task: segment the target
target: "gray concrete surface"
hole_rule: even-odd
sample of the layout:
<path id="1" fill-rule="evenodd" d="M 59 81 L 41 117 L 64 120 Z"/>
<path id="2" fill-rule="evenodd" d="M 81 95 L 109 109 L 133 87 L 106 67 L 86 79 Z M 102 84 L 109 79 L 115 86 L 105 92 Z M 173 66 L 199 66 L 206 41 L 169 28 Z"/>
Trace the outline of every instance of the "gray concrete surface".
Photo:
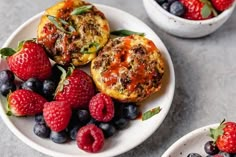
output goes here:
<path id="1" fill-rule="evenodd" d="M 236 10 L 233 15 L 218 31 L 207 37 L 193 40 L 177 38 L 167 34 L 155 26 L 149 19 L 143 7 L 141 0 L 89 0 L 93 2 L 110 5 L 119 8 L 136 16 L 150 26 L 160 37 L 166 45 L 169 51 L 173 61 L 176 73 L 176 91 L 172 106 L 168 115 L 161 126 L 152 136 L 139 146 L 128 152 L 118 157 L 126 157 L 136 156 L 145 157 L 160 157 L 168 147 L 178 139 L 187 133 L 197 128 L 210 124 L 220 122 L 224 117 L 228 120 L 236 121 L 236 32 Z M 2 45 L 12 32 L 25 21 L 29 18 L 55 3 L 55 0 L 0 0 L 0 45 Z M 32 149 L 15 137 L 6 126 L 0 118 L 0 157 L 45 157 L 47 156 Z"/>

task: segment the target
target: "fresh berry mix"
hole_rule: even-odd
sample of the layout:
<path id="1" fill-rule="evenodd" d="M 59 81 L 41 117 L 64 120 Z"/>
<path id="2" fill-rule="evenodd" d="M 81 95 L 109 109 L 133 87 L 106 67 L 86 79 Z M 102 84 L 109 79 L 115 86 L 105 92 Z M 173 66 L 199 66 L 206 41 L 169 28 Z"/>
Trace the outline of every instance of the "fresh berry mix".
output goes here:
<path id="1" fill-rule="evenodd" d="M 83 127 L 78 131 L 76 139 L 78 147 L 83 150 L 89 152 L 93 152 L 93 153 L 97 152 L 101 150 L 104 144 L 104 136 L 102 130 L 95 125 L 94 124 L 90 124 Z"/>
<path id="2" fill-rule="evenodd" d="M 114 106 L 113 102 L 111 98 L 105 94 L 101 93 L 99 93 L 96 95 L 90 100 L 89 105 L 89 110 L 92 117 L 98 121 L 105 122 L 111 121 L 114 116 Z"/>
<path id="3" fill-rule="evenodd" d="M 176 16 L 182 17 L 186 19 L 193 20 L 204 20 L 212 18 L 218 15 L 219 14 L 232 6 L 234 2 L 234 0 L 156 0 L 157 3 L 165 10 Z"/>
<path id="4" fill-rule="evenodd" d="M 219 126 L 219 127 L 212 129 L 211 127 L 210 131 L 210 135 L 213 139 L 213 141 L 207 141 L 204 146 L 204 149 L 207 155 L 207 157 L 236 157 L 236 123 L 234 122 L 225 122 L 223 121 Z M 202 156 L 196 153 L 191 153 L 186 157 L 202 157 Z"/>

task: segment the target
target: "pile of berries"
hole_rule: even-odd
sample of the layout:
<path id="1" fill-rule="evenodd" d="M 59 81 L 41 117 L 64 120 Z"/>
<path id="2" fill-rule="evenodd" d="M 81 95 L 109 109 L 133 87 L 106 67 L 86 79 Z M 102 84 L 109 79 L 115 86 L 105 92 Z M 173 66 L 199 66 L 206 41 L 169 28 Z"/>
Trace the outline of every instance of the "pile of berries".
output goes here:
<path id="1" fill-rule="evenodd" d="M 0 49 L 0 54 L 5 56 L 10 70 L 4 70 L 0 72 L 0 91 L 2 95 L 7 97 L 7 114 L 17 116 L 35 116 L 35 124 L 32 131 L 39 137 L 44 138 L 50 138 L 53 142 L 61 144 L 71 140 L 75 140 L 79 148 L 88 152 L 97 152 L 101 150 L 104 144 L 106 138 L 113 136 L 118 130 L 125 129 L 128 125 L 130 120 L 136 119 L 139 115 L 138 106 L 132 103 L 126 104 L 121 103 L 114 100 L 110 97 L 102 93 L 97 93 L 93 80 L 88 74 L 81 70 L 74 67 L 63 67 L 56 65 L 52 66 L 43 48 L 35 41 L 31 41 L 27 40 L 19 44 L 18 48 L 15 50 L 8 48 Z M 16 75 L 20 80 L 15 80 Z M 18 86 L 15 84 L 21 84 Z"/>
<path id="2" fill-rule="evenodd" d="M 236 123 L 234 122 L 225 122 L 223 121 L 218 128 L 214 129 L 210 129 L 210 135 L 213 139 L 213 141 L 209 141 L 205 143 L 204 148 L 205 152 L 208 154 L 207 157 L 236 157 Z M 202 156 L 196 153 L 191 153 L 186 157 L 202 157 Z"/>
<path id="3" fill-rule="evenodd" d="M 234 2 L 234 0 L 155 0 L 156 2 L 162 6 L 162 8 L 166 10 L 172 14 L 176 16 L 182 17 L 186 19 L 193 20 L 203 20 L 212 18 L 232 6 Z"/>

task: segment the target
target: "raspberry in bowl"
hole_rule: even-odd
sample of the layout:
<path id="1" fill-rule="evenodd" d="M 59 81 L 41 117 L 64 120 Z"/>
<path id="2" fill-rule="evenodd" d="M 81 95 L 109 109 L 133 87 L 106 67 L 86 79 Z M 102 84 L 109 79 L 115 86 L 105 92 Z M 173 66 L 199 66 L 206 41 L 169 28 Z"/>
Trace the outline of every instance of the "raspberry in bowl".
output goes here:
<path id="1" fill-rule="evenodd" d="M 189 38 L 196 38 L 205 36 L 210 34 L 217 30 L 221 26 L 227 21 L 233 12 L 235 5 L 235 0 L 220 1 L 222 0 L 143 0 L 144 6 L 148 15 L 153 22 L 160 28 L 168 33 L 178 37 Z"/>

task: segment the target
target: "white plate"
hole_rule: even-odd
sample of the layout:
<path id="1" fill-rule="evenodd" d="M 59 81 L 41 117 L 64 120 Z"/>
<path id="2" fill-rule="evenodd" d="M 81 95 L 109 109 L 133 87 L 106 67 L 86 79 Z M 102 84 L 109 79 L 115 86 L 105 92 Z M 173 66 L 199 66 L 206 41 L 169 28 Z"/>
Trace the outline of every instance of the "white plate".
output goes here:
<path id="1" fill-rule="evenodd" d="M 190 153 L 197 153 L 203 156 L 207 156 L 207 155 L 204 150 L 204 146 L 206 142 L 212 140 L 209 135 L 210 131 L 210 128 L 216 128 L 220 125 L 218 124 L 212 124 L 214 125 L 209 125 L 198 129 L 191 132 L 181 138 L 170 147 L 162 156 L 163 157 L 188 157 L 186 156 Z"/>
<path id="2" fill-rule="evenodd" d="M 139 120 L 132 121 L 130 126 L 126 129 L 120 132 L 113 137 L 105 141 L 105 145 L 102 151 L 98 153 L 94 154 L 87 153 L 77 148 L 76 142 L 72 142 L 65 144 L 56 144 L 49 140 L 42 139 L 38 137 L 34 134 L 32 130 L 34 123 L 33 117 L 18 118 L 14 117 L 9 117 L 5 114 L 5 110 L 4 105 L 1 105 L 0 110 L 1 116 L 3 120 L 13 133 L 24 142 L 33 148 L 41 152 L 52 156 L 67 157 L 73 157 L 78 156 L 82 157 L 87 156 L 94 156 L 99 157 L 114 156 L 125 152 L 135 147 L 140 144 L 155 132 L 155 131 L 160 125 L 163 121 L 167 114 L 171 105 L 174 93 L 175 85 L 175 81 L 174 70 L 172 62 L 168 52 L 164 44 L 154 32 L 146 25 L 141 21 L 133 16 L 123 11 L 110 7 L 102 5 L 95 5 L 101 10 L 102 10 L 108 19 L 112 30 L 125 28 L 131 30 L 145 33 L 147 37 L 153 40 L 163 54 L 166 63 L 164 79 L 163 84 L 161 91 L 149 98 L 147 101 L 142 103 L 146 105 L 141 108 L 142 112 L 157 106 L 161 106 L 162 110 L 159 114 L 148 120 L 143 122 Z M 29 38 L 36 37 L 36 32 L 38 23 L 42 13 L 40 13 L 29 20 L 17 29 L 10 37 L 6 42 L 3 47 L 16 47 L 18 41 Z M 1 60 L 0 69 L 6 69 L 6 63 Z M 3 104 L 5 99 L 1 98 Z"/>

